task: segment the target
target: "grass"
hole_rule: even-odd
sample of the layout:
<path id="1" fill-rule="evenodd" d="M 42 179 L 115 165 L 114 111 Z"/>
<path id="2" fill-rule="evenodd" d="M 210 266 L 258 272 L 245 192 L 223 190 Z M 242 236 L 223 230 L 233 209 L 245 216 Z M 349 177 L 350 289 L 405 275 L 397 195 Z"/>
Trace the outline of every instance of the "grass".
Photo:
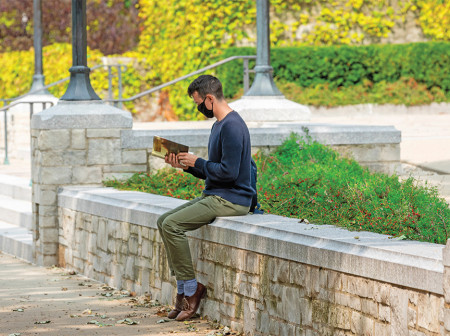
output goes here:
<path id="1" fill-rule="evenodd" d="M 315 224 L 330 224 L 356 231 L 370 231 L 406 239 L 445 244 L 450 235 L 450 210 L 448 205 L 438 194 L 436 188 L 420 185 L 412 178 L 402 181 L 396 176 L 390 176 L 379 173 L 372 173 L 353 160 L 342 157 L 335 151 L 308 138 L 304 139 L 292 134 L 281 146 L 269 154 L 259 153 L 254 157 L 258 167 L 258 197 L 263 210 L 267 213 L 307 220 Z M 191 199 L 200 195 L 203 188 L 203 182 L 182 171 L 171 169 L 163 169 L 152 175 L 146 174 L 136 174 L 127 181 L 109 180 L 104 185 L 121 189 L 142 191 L 184 199 Z"/>

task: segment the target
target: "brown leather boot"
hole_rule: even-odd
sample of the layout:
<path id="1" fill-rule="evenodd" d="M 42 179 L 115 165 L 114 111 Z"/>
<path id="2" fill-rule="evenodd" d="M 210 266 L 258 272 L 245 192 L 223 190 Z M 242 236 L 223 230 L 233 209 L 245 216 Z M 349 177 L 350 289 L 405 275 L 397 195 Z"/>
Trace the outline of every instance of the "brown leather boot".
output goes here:
<path id="1" fill-rule="evenodd" d="M 175 319 L 179 314 L 182 310 L 182 306 L 183 300 L 185 297 L 185 295 L 183 294 L 177 294 L 176 299 L 175 308 L 168 313 L 168 318 L 171 319 Z"/>
<path id="2" fill-rule="evenodd" d="M 201 299 L 205 296 L 207 291 L 206 287 L 202 284 L 198 283 L 197 289 L 193 296 L 188 297 L 186 296 L 183 301 L 183 305 L 182 310 L 178 315 L 176 318 L 177 321 L 183 321 L 190 318 L 195 314 L 199 307 Z"/>

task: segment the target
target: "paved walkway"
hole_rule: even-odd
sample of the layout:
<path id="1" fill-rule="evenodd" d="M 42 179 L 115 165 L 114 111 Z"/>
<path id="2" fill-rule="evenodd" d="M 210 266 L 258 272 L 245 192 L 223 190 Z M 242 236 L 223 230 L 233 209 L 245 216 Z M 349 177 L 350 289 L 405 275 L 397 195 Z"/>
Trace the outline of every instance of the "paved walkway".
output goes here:
<path id="1" fill-rule="evenodd" d="M 130 292 L 121 292 L 79 275 L 72 275 L 66 270 L 58 268 L 46 268 L 32 265 L 0 252 L 0 336 L 17 335 L 25 336 L 32 335 L 58 336 L 85 335 L 122 335 L 126 336 L 141 335 L 178 335 L 182 336 L 203 335 L 215 335 L 221 332 L 218 325 L 199 318 L 186 323 L 169 320 L 165 317 L 167 306 L 155 306 L 155 302 L 144 296 L 138 297 L 130 296 Z"/>

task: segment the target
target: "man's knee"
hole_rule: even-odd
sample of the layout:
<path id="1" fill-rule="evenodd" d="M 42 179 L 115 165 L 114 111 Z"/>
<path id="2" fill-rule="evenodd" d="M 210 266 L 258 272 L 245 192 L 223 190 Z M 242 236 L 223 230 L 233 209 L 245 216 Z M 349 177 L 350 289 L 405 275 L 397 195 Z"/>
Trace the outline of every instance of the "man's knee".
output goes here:
<path id="1" fill-rule="evenodd" d="M 175 234 L 179 232 L 178 222 L 174 220 L 173 220 L 172 216 L 169 216 L 165 218 L 161 224 L 160 229 L 165 233 L 163 234 L 171 235 Z"/>

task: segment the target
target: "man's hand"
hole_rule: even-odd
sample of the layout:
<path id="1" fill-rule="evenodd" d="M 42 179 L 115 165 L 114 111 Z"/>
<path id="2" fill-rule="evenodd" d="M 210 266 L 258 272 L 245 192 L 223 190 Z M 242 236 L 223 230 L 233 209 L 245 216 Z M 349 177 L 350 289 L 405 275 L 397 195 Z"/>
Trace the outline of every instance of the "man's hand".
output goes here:
<path id="1" fill-rule="evenodd" d="M 195 165 L 196 159 L 197 161 L 198 156 L 195 155 L 190 153 L 184 152 L 177 154 L 177 159 L 180 164 L 181 164 L 183 169 L 187 169 L 189 167 L 194 167 Z"/>
<path id="2" fill-rule="evenodd" d="M 178 160 L 176 155 L 172 153 L 166 156 L 165 157 L 165 162 L 175 168 L 187 169 L 188 167 L 185 165 L 180 164 L 179 160 Z"/>

